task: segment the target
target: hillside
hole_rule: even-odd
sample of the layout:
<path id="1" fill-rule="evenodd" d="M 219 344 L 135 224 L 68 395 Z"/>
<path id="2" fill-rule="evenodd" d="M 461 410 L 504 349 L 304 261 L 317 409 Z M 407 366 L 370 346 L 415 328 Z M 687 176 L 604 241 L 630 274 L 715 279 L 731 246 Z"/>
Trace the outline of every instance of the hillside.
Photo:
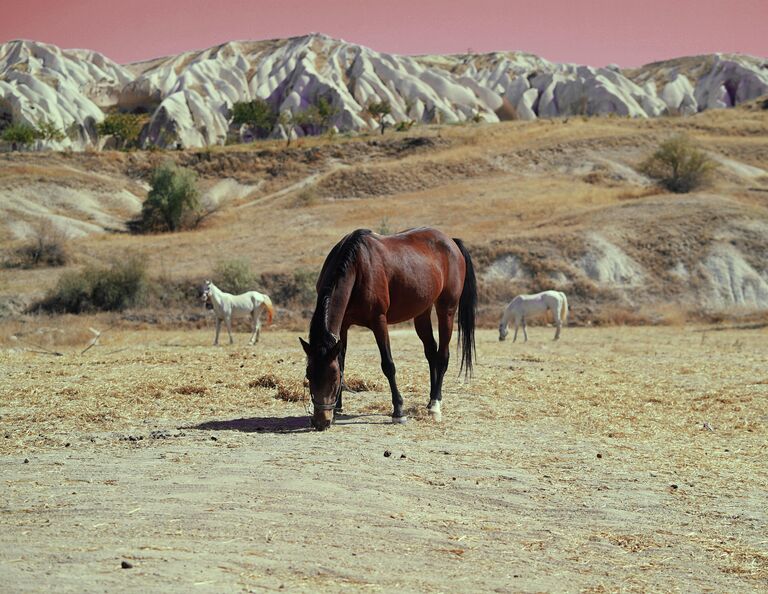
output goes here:
<path id="1" fill-rule="evenodd" d="M 63 50 L 53 45 L 21 40 L 0 45 L 0 129 L 11 122 L 40 125 L 44 120 L 67 132 L 67 139 L 37 143 L 39 148 L 72 148 L 76 150 L 102 146 L 107 139 L 98 137 L 96 126 L 109 113 L 117 111 L 147 115 L 140 142 L 145 147 L 201 147 L 224 144 L 234 136 L 246 137 L 251 131 L 230 126 L 233 103 L 262 99 L 277 113 L 296 116 L 324 99 L 335 111 L 326 126 L 340 132 L 372 130 L 379 125 L 366 109 L 372 102 L 389 102 L 388 123 L 445 124 L 473 121 L 526 120 L 576 115 L 615 115 L 645 118 L 668 114 L 692 114 L 712 108 L 733 107 L 768 93 L 768 69 L 764 58 L 719 54 L 681 58 L 624 71 L 615 66 L 599 67 L 554 63 L 524 52 L 411 57 L 388 54 L 318 34 L 265 41 L 234 41 L 210 48 L 123 66 L 98 53 L 84 50 Z M 278 122 L 268 134 L 278 139 L 312 132 L 307 124 Z"/>
<path id="2" fill-rule="evenodd" d="M 331 245 L 358 226 L 384 232 L 422 225 L 436 226 L 468 242 L 480 270 L 483 322 L 493 325 L 501 305 L 517 293 L 556 287 L 570 294 L 574 319 L 584 323 L 606 321 L 653 321 L 682 312 L 736 312 L 768 308 L 768 110 L 714 110 L 690 117 L 652 119 L 584 118 L 414 128 L 409 134 L 391 132 L 349 139 L 308 138 L 288 149 L 278 141 L 200 151 L 0 154 L 1 247 L 6 254 L 31 234 L 37 221 L 46 219 L 68 234 L 75 267 L 139 254 L 153 276 L 190 286 L 209 276 L 221 261 L 245 259 L 258 274 L 316 274 Z M 125 222 L 139 211 L 150 169 L 167 158 L 197 171 L 207 199 L 220 209 L 197 231 L 143 236 L 124 233 Z M 634 169 L 664 139 L 680 131 L 688 134 L 720 164 L 712 185 L 688 195 L 666 194 Z M 0 269 L 0 299 L 8 311 L 19 311 L 54 285 L 62 269 Z M 279 307 L 306 308 L 312 305 L 277 303 Z"/>

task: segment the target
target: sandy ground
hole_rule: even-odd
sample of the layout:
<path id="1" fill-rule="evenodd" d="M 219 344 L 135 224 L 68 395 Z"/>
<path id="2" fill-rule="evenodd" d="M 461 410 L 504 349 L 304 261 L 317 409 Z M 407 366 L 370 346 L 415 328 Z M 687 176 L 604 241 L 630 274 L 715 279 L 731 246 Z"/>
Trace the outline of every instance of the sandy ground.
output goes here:
<path id="1" fill-rule="evenodd" d="M 395 329 L 392 339 L 398 374 L 411 418 L 404 427 L 388 424 L 389 403 L 372 338 L 364 332 L 352 334 L 348 377 L 366 380 L 376 390 L 347 397 L 346 414 L 328 433 L 309 432 L 303 404 L 276 399 L 274 388 L 253 387 L 265 373 L 299 387 L 304 365 L 295 334 L 265 331 L 257 348 L 245 348 L 246 335 L 238 334 L 235 347 L 212 348 L 210 332 L 112 331 L 84 355 L 80 344 L 59 348 L 62 357 L 6 348 L 0 352 L 0 481 L 0 581 L 5 592 L 162 591 L 167 592 L 284 591 L 539 592 L 764 592 L 768 587 L 768 429 L 768 329 L 655 328 L 565 329 L 560 343 L 551 342 L 552 328 L 532 328 L 528 344 L 497 343 L 495 331 L 478 334 L 479 364 L 471 384 L 457 380 L 455 360 L 446 383 L 443 424 L 435 425 L 424 414 L 428 374 L 417 337 L 409 328 Z"/>

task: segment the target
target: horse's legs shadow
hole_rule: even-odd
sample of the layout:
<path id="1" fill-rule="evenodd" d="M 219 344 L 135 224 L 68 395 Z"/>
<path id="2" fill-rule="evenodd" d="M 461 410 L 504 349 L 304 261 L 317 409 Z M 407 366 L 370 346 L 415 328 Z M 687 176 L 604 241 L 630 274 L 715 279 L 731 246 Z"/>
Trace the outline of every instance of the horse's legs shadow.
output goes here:
<path id="1" fill-rule="evenodd" d="M 308 416 L 288 416 L 286 417 L 263 417 L 241 418 L 226 420 L 216 420 L 208 421 L 195 425 L 186 427 L 187 429 L 217 431 L 236 431 L 246 433 L 258 432 L 263 433 L 298 433 L 312 431 Z"/>
<path id="2" fill-rule="evenodd" d="M 241 418 L 226 420 L 214 420 L 184 427 L 186 429 L 209 431 L 236 431 L 246 433 L 302 433 L 315 431 L 311 428 L 309 416 L 289 416 L 285 417 L 263 417 Z M 353 414 L 337 413 L 334 420 L 334 424 L 343 425 L 368 424 L 389 424 L 388 420 L 375 421 L 383 415 L 376 414 Z"/>

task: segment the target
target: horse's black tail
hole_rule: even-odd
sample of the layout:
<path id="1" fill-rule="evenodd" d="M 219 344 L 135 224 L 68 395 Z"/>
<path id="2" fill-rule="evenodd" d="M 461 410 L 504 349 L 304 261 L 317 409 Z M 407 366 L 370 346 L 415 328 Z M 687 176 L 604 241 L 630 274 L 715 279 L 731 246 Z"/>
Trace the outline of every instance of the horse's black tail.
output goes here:
<path id="1" fill-rule="evenodd" d="M 460 299 L 458 313 L 458 340 L 461 350 L 461 360 L 460 373 L 463 369 L 466 377 L 472 375 L 473 367 L 473 362 L 476 358 L 475 341 L 474 337 L 478 296 L 476 278 L 472 259 L 463 242 L 459 239 L 453 238 L 464 258 L 466 266 L 466 271 L 463 288 Z"/>

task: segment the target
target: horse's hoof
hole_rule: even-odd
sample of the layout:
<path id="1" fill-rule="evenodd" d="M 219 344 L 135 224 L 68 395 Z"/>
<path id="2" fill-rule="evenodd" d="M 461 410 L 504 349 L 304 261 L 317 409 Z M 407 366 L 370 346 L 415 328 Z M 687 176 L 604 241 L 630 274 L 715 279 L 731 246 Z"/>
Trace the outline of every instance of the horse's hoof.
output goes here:
<path id="1" fill-rule="evenodd" d="M 408 419 L 407 420 L 407 416 L 403 415 L 404 416 L 397 417 L 393 416 L 392 419 L 392 423 L 395 424 L 406 424 Z"/>
<path id="2" fill-rule="evenodd" d="M 437 400 L 430 400 L 430 401 L 427 407 L 429 413 L 431 417 L 434 421 L 439 423 L 442 419 L 441 406 L 441 402 Z"/>

